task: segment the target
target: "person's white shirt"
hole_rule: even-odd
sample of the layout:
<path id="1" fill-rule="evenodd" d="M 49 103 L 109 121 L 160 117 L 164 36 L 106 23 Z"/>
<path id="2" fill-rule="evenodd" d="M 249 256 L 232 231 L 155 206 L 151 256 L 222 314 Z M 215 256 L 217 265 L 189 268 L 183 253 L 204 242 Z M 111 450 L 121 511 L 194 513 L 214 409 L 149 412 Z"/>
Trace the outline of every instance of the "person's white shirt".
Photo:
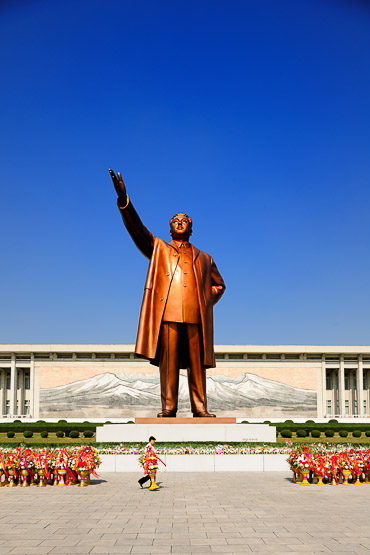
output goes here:
<path id="1" fill-rule="evenodd" d="M 149 442 L 146 446 L 145 450 L 147 451 L 145 452 L 150 452 L 150 451 L 154 452 L 155 455 L 155 449 L 153 445 Z"/>

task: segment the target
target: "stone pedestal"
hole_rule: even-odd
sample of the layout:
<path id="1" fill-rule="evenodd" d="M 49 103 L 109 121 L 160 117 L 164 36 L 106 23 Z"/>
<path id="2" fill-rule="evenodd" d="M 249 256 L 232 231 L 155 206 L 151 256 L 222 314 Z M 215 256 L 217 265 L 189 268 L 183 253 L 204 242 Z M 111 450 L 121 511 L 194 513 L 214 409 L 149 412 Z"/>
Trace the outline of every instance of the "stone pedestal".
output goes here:
<path id="1" fill-rule="evenodd" d="M 147 442 L 150 436 L 154 436 L 159 443 L 164 442 L 206 442 L 210 441 L 223 443 L 236 442 L 276 442 L 276 427 L 263 424 L 249 424 L 221 423 L 221 419 L 206 419 L 200 418 L 178 419 L 140 419 L 153 421 L 153 422 L 129 424 L 106 424 L 96 429 L 96 442 Z M 178 423 L 182 420 L 190 420 L 191 422 Z M 177 423 L 168 423 L 167 420 L 173 420 Z"/>
<path id="2" fill-rule="evenodd" d="M 135 424 L 149 424 L 153 425 L 162 424 L 170 424 L 174 425 L 183 424 L 189 424 L 193 425 L 204 424 L 210 425 L 221 424 L 236 424 L 236 417 L 218 417 L 214 418 L 210 417 L 196 418 L 191 417 L 167 418 L 162 418 L 136 417 L 135 420 Z"/>

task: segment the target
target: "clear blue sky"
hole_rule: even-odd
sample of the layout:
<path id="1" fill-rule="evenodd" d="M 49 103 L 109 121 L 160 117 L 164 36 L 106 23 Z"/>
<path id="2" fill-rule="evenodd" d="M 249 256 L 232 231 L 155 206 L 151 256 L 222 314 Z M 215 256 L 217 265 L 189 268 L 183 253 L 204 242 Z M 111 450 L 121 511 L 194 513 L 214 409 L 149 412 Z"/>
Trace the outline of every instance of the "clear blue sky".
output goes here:
<path id="1" fill-rule="evenodd" d="M 169 218 L 177 211 L 189 213 L 194 221 L 193 244 L 212 254 L 227 285 L 226 293 L 215 309 L 215 342 L 235 344 L 370 344 L 370 147 L 370 11 L 368 2 L 336 0 L 150 1 L 12 1 L 0 4 L 1 87 L 0 164 L 1 202 L 0 343 L 127 343 L 134 342 L 148 261 L 137 251 L 122 224 L 107 167 L 122 171 L 131 199 L 148 228 L 157 236 L 169 239 Z"/>

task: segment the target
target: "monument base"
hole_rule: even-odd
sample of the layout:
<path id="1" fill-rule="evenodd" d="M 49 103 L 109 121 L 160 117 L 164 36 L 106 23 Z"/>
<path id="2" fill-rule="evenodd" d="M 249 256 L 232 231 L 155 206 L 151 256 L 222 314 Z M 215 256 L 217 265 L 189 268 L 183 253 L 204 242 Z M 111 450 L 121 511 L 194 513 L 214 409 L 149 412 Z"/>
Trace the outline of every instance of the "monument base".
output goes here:
<path id="1" fill-rule="evenodd" d="M 106 424 L 96 428 L 96 442 L 112 442 L 123 443 L 140 442 L 148 442 L 150 436 L 154 436 L 158 442 L 206 442 L 210 441 L 223 443 L 236 442 L 276 442 L 276 427 L 263 424 L 249 424 L 221 423 L 221 418 L 191 419 L 170 419 L 178 422 L 169 424 L 166 419 L 136 419 L 140 420 L 153 420 L 153 423 L 117 424 Z M 192 423 L 179 423 L 180 420 L 190 420 Z"/>
<path id="2" fill-rule="evenodd" d="M 158 418 L 142 417 L 136 417 L 135 420 L 135 424 L 149 424 L 154 425 L 161 424 L 191 424 L 189 425 L 200 424 L 236 424 L 236 417 L 191 417 Z"/>

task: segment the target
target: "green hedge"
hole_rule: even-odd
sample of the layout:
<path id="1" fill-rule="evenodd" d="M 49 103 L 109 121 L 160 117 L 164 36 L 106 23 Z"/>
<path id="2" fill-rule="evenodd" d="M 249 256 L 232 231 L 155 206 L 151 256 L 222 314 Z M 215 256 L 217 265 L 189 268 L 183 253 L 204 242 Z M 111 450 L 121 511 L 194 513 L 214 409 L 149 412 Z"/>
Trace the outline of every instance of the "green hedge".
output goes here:
<path id="1" fill-rule="evenodd" d="M 332 420 L 327 423 L 313 423 L 315 424 L 299 423 L 287 424 L 287 422 L 274 424 L 279 432 L 284 429 L 288 429 L 295 433 L 299 430 L 304 429 L 309 434 L 313 430 L 320 430 L 320 432 L 325 433 L 326 430 L 330 429 L 334 430 L 334 433 L 339 433 L 340 430 L 346 430 L 349 432 L 353 432 L 354 430 L 364 432 L 369 431 L 369 424 L 349 423 L 338 423 Z"/>
<path id="2" fill-rule="evenodd" d="M 315 429 L 311 431 L 311 437 L 316 438 L 320 438 L 321 436 L 321 431 L 317 429 Z"/>
<path id="3" fill-rule="evenodd" d="M 11 432 L 23 434 L 26 432 L 40 433 L 45 432 L 52 434 L 58 431 L 63 431 L 65 437 L 76 437 L 75 432 L 82 434 L 86 431 L 91 431 L 95 434 L 96 427 L 104 425 L 104 423 L 78 422 L 67 423 L 64 419 L 56 423 L 50 423 L 40 420 L 34 423 L 24 422 L 18 421 L 6 423 L 0 423 L 0 433 L 4 433 Z M 298 437 L 306 437 L 312 434 L 313 430 L 319 431 L 327 437 L 333 437 L 330 433 L 331 429 L 335 435 L 342 430 L 352 433 L 355 431 L 366 435 L 366 437 L 370 437 L 370 433 L 369 424 L 349 423 L 339 423 L 334 418 L 323 424 L 316 423 L 312 420 L 308 420 L 304 423 L 294 423 L 291 419 L 284 422 L 272 423 L 265 421 L 265 423 L 276 427 L 278 434 L 282 435 L 281 432 L 289 430 L 292 434 L 296 433 Z M 247 420 L 242 423 L 248 423 Z M 362 437 L 353 435 L 353 437 Z M 75 433 L 71 436 L 71 432 Z M 329 431 L 329 435 L 325 434 Z M 45 435 L 41 437 L 49 437 Z"/>
<path id="4" fill-rule="evenodd" d="M 30 431 L 34 433 L 41 433 L 42 431 L 46 431 L 50 433 L 54 433 L 59 430 L 63 431 L 67 438 L 72 430 L 77 431 L 81 433 L 86 430 L 89 429 L 95 432 L 97 426 L 101 426 L 104 424 L 90 423 L 50 423 L 41 422 L 29 423 L 24 423 L 17 421 L 19 422 L 0 423 L 0 433 L 5 433 L 10 430 L 14 431 L 16 433 L 22 433 L 26 431 Z"/>

